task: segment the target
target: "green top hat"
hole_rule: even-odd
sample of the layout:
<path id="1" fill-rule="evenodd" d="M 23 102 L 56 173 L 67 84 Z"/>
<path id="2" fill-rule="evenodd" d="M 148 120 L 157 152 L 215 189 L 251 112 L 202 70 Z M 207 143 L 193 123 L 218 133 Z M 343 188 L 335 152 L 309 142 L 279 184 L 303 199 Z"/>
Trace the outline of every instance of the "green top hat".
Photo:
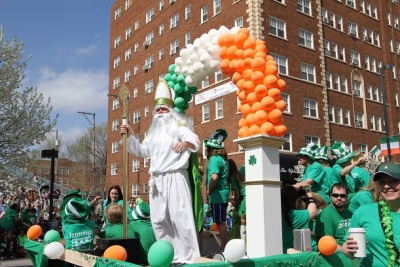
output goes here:
<path id="1" fill-rule="evenodd" d="M 64 215 L 61 217 L 64 222 L 71 223 L 78 223 L 86 220 L 86 218 L 90 215 L 91 211 L 90 207 L 86 200 L 85 200 L 81 198 L 71 198 L 64 206 Z"/>
<path id="2" fill-rule="evenodd" d="M 400 165 L 394 163 L 388 162 L 386 162 L 379 165 L 376 173 L 374 174 L 373 179 L 375 181 L 376 181 L 382 178 L 383 175 L 387 175 L 395 179 L 399 180 L 400 178 Z"/>
<path id="3" fill-rule="evenodd" d="M 130 220 L 146 220 L 150 219 L 150 207 L 147 203 L 143 201 L 133 209 L 129 217 Z"/>
<path id="4" fill-rule="evenodd" d="M 209 138 L 204 141 L 206 146 L 219 149 L 224 147 L 222 144 L 227 137 L 228 136 L 227 132 L 223 129 L 218 129 L 212 133 Z"/>
<path id="5" fill-rule="evenodd" d="M 74 198 L 81 198 L 82 200 L 82 192 L 80 190 L 76 189 L 71 189 L 73 190 L 69 190 L 63 199 L 63 201 L 60 206 L 60 217 L 65 217 L 65 206 L 68 202 L 70 200 Z"/>
<path id="6" fill-rule="evenodd" d="M 321 159 L 326 161 L 330 161 L 330 159 L 328 157 L 328 146 L 323 146 L 318 149 L 316 154 L 315 157 L 316 160 Z"/>
<path id="7" fill-rule="evenodd" d="M 331 150 L 332 154 L 337 157 L 336 163 L 339 164 L 346 162 L 348 160 L 354 156 L 354 153 L 350 151 L 349 147 L 344 144 L 346 143 L 339 141 L 341 142 L 336 142 L 332 145 Z"/>
<path id="8" fill-rule="evenodd" d="M 315 156 L 316 152 L 318 149 L 318 145 L 314 143 L 310 142 L 312 143 L 307 144 L 306 146 L 302 147 L 296 155 L 299 156 L 303 155 L 304 156 L 308 156 L 311 160 L 315 161 Z"/>

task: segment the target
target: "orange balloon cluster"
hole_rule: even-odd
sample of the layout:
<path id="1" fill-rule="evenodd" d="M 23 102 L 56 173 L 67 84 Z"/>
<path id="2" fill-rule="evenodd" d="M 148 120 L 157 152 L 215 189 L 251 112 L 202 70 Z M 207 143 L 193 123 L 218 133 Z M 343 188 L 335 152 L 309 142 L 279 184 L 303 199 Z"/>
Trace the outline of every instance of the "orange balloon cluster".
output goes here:
<path id="1" fill-rule="evenodd" d="M 236 34 L 227 34 L 222 36 L 217 40 L 220 47 L 221 67 L 222 72 L 231 76 L 233 82 L 238 86 L 237 96 L 241 102 L 239 109 L 242 114 L 242 117 L 239 122 L 239 129 L 238 136 L 241 138 L 259 134 L 281 137 L 286 133 L 287 129 L 283 122 L 283 112 L 286 108 L 286 104 L 280 93 L 286 89 L 286 82 L 279 77 L 277 65 L 272 56 L 268 55 L 265 41 L 257 40 L 249 34 L 249 30 L 245 28 L 240 28 Z"/>
<path id="2" fill-rule="evenodd" d="M 114 259 L 122 261 L 126 261 L 127 257 L 127 252 L 125 248 L 119 245 L 112 245 L 105 250 L 103 254 L 103 257 L 106 258 Z"/>

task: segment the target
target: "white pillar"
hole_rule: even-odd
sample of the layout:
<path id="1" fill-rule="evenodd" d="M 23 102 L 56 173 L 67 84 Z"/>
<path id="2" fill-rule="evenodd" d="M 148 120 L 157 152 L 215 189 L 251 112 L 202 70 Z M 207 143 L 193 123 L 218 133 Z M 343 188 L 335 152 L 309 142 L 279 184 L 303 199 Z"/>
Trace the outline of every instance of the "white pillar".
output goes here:
<path id="1" fill-rule="evenodd" d="M 278 254 L 282 254 L 282 235 L 280 193 L 280 176 L 279 149 L 286 140 L 261 134 L 244 138 L 233 140 L 245 149 L 246 183 L 246 221 L 247 255 L 251 258 L 263 257 Z"/>

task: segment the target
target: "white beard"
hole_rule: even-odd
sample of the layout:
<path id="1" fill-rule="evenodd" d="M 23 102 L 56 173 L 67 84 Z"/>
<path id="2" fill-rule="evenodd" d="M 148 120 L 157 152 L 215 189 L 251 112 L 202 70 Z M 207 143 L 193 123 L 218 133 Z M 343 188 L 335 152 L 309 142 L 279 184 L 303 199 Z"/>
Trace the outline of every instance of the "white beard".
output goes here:
<path id="1" fill-rule="evenodd" d="M 149 129 L 148 134 L 146 138 L 149 145 L 149 149 L 152 157 L 158 156 L 164 153 L 169 150 L 172 150 L 173 145 L 178 142 L 179 142 L 178 137 L 178 132 L 179 128 L 173 114 L 169 113 L 164 113 L 160 114 L 155 114 L 153 118 L 152 123 Z"/>

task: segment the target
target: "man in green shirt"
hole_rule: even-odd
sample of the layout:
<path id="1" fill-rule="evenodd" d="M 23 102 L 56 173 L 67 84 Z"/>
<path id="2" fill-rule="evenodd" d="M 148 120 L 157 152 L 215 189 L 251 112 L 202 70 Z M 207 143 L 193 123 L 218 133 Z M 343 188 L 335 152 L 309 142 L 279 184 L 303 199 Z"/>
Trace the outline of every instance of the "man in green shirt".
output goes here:
<path id="1" fill-rule="evenodd" d="M 335 183 L 332 187 L 330 198 L 331 198 L 331 204 L 324 208 L 321 212 L 317 218 L 315 232 L 317 239 L 327 235 L 331 236 L 335 238 L 337 243 L 337 249 L 341 249 L 341 246 L 344 242 L 344 237 L 351 221 L 352 213 L 344 207 L 347 200 L 348 191 L 346 186 L 342 183 Z"/>

